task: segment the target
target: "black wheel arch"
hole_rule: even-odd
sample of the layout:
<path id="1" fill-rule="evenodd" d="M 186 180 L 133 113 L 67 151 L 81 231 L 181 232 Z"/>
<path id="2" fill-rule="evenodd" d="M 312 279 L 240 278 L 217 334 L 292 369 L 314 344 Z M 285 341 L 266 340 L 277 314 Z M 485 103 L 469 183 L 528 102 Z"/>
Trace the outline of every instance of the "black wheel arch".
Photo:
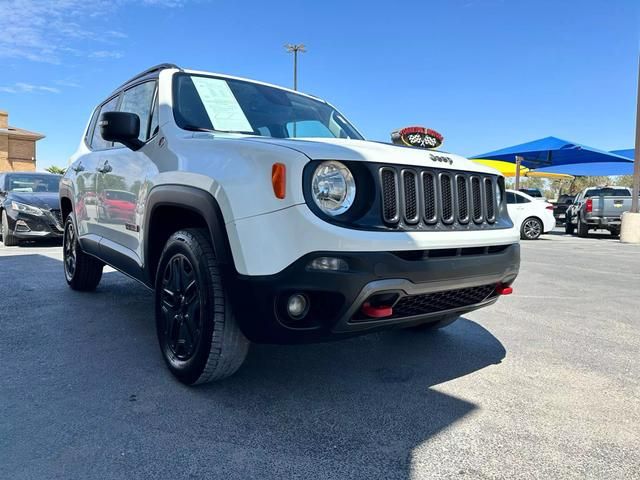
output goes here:
<path id="1" fill-rule="evenodd" d="M 144 243 L 144 279 L 148 286 L 153 287 L 156 271 L 164 245 L 170 236 L 180 229 L 197 227 L 206 228 L 211 239 L 216 258 L 223 270 L 232 269 L 234 264 L 223 215 L 219 205 L 215 198 L 208 192 L 199 188 L 181 185 L 160 185 L 151 189 L 146 199 L 145 216 L 143 221 Z"/>

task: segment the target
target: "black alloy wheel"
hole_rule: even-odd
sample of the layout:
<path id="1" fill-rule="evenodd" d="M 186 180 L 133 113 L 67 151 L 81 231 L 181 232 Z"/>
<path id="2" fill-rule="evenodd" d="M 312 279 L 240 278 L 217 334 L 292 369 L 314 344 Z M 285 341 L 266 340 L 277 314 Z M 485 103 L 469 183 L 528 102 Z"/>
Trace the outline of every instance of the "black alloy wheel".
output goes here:
<path id="1" fill-rule="evenodd" d="M 63 259 L 65 276 L 68 282 L 71 282 L 74 276 L 76 270 L 77 252 L 77 239 L 73 222 L 68 221 L 64 231 L 63 242 Z"/>
<path id="2" fill-rule="evenodd" d="M 70 214 L 65 223 L 63 241 L 63 265 L 66 281 L 72 289 L 80 291 L 90 291 L 95 290 L 101 279 L 104 264 L 97 259 L 83 252 L 78 240 L 77 232 L 73 221 Z"/>
<path id="3" fill-rule="evenodd" d="M 155 308 L 156 328 L 161 352 L 170 372 L 186 385 L 195 385 L 225 378 L 233 374 L 242 364 L 248 352 L 249 342 L 241 331 L 234 315 L 232 305 L 228 302 L 224 284 L 208 231 L 204 229 L 184 229 L 176 232 L 169 237 L 162 252 L 155 277 Z"/>
<path id="4" fill-rule="evenodd" d="M 193 356 L 199 344 L 202 333 L 201 305 L 200 290 L 193 266 L 187 257 L 181 254 L 176 254 L 166 265 L 162 276 L 161 293 L 161 310 L 164 323 L 163 333 L 167 346 L 174 357 L 181 361 L 187 361 Z"/>

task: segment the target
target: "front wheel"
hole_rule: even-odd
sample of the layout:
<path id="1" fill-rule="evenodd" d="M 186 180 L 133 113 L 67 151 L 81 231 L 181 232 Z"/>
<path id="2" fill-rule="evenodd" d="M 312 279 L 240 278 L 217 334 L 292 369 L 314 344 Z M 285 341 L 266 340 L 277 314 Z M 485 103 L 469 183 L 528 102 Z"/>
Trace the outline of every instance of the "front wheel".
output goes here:
<path id="1" fill-rule="evenodd" d="M 225 292 L 218 264 L 207 231 L 199 229 L 186 229 L 174 233 L 167 242 L 160 259 L 155 282 L 155 310 L 157 333 L 161 351 L 169 370 L 182 382 L 188 385 L 194 385 L 222 379 L 231 375 L 241 366 L 248 352 L 249 342 L 240 330 Z"/>
<path id="2" fill-rule="evenodd" d="M 7 215 L 5 210 L 2 211 L 1 227 L 2 237 L 4 246 L 15 246 L 19 244 L 18 240 L 11 232 L 8 224 L 8 220 Z"/>
<path id="3" fill-rule="evenodd" d="M 521 239 L 526 240 L 535 240 L 539 238 L 542 233 L 543 227 L 542 223 L 539 219 L 534 217 L 531 217 L 524 220 L 521 229 Z"/>
<path id="4" fill-rule="evenodd" d="M 571 235 L 574 233 L 575 227 L 571 222 L 571 219 L 568 215 L 566 218 L 565 229 L 565 233 Z"/>
<path id="5" fill-rule="evenodd" d="M 83 252 L 81 247 L 78 242 L 78 238 L 76 230 L 70 214 L 67 218 L 65 225 L 63 240 L 63 261 L 65 277 L 68 284 L 72 289 L 80 291 L 91 291 L 95 290 L 101 279 L 104 264 L 95 258 Z"/>

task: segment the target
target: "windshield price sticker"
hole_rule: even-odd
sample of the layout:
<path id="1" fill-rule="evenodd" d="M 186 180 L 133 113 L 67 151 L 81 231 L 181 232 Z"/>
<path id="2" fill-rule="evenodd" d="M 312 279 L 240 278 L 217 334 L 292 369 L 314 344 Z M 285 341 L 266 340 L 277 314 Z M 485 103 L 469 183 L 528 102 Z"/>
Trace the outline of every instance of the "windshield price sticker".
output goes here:
<path id="1" fill-rule="evenodd" d="M 193 76 L 192 80 L 208 115 L 212 125 L 215 130 L 240 132 L 253 132 L 253 129 L 247 119 L 242 109 L 226 81 L 221 79 L 198 77 Z"/>

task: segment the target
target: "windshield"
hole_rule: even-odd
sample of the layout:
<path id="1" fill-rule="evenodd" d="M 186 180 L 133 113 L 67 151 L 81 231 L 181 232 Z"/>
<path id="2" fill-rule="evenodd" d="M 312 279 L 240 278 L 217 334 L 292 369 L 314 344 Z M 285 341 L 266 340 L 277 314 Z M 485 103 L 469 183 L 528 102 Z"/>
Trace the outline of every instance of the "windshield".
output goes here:
<path id="1" fill-rule="evenodd" d="M 541 198 L 543 197 L 542 193 L 537 189 L 528 189 L 524 188 L 519 190 L 520 191 L 527 194 L 532 197 Z"/>
<path id="2" fill-rule="evenodd" d="M 585 197 L 608 196 L 622 197 L 631 196 L 631 192 L 627 189 L 613 188 L 599 188 L 595 189 L 590 189 L 585 193 Z"/>
<path id="3" fill-rule="evenodd" d="M 329 105 L 321 101 L 281 89 L 245 81 L 200 75 L 176 74 L 174 81 L 174 117 L 179 127 L 189 130 L 208 130 L 238 133 L 280 138 L 314 137 L 363 139 L 342 115 Z"/>
<path id="4" fill-rule="evenodd" d="M 59 183 L 62 176 L 45 174 L 11 174 L 6 176 L 5 184 L 7 191 L 30 193 L 37 192 L 52 192 L 57 193 L 59 190 Z"/>

